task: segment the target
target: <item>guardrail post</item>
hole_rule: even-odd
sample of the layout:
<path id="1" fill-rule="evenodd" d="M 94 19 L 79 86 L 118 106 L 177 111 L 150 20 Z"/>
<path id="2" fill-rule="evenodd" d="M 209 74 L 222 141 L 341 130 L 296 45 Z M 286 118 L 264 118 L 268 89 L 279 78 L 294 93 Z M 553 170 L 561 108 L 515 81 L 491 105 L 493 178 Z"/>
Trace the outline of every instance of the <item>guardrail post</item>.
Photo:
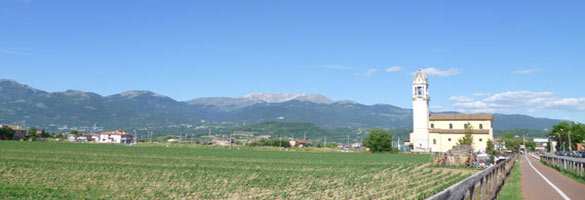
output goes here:
<path id="1" fill-rule="evenodd" d="M 456 184 L 451 186 L 445 190 L 428 198 L 430 200 L 471 200 L 479 199 L 483 200 L 496 198 L 499 191 L 504 183 L 507 176 L 511 171 L 516 161 L 518 155 L 513 155 L 503 162 L 494 166 L 489 167 L 483 171 L 471 176 Z"/>

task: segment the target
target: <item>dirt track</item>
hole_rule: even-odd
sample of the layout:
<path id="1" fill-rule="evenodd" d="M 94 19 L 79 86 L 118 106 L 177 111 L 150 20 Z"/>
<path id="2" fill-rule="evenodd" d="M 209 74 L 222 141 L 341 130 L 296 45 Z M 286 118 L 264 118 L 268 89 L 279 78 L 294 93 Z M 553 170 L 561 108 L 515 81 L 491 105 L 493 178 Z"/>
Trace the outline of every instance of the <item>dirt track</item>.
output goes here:
<path id="1" fill-rule="evenodd" d="M 563 197 L 550 185 L 532 168 L 528 162 L 529 159 L 535 168 L 568 197 L 573 200 L 581 200 L 585 199 L 585 185 L 563 175 L 557 171 L 540 163 L 538 160 L 530 156 L 523 156 L 520 165 L 522 175 L 521 182 L 524 198 L 528 200 L 548 200 L 563 199 Z"/>

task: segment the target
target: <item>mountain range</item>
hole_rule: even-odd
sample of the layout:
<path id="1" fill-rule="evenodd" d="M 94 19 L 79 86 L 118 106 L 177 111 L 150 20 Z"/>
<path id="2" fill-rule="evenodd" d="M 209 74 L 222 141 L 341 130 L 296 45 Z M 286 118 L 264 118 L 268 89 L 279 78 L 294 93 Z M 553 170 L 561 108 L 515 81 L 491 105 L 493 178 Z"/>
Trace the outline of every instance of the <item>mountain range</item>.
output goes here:
<path id="1" fill-rule="evenodd" d="M 24 126 L 36 125 L 40 127 L 69 125 L 70 126 L 92 126 L 96 124 L 107 129 L 134 128 L 198 123 L 202 120 L 221 122 L 254 123 L 270 121 L 309 122 L 319 126 L 332 128 L 347 127 L 358 127 L 407 128 L 412 126 L 412 110 L 384 104 L 366 105 L 347 100 L 341 101 L 334 101 L 320 94 L 271 94 L 257 93 L 236 97 L 212 97 L 200 98 L 188 101 L 178 101 L 166 96 L 148 91 L 130 91 L 108 96 L 102 96 L 96 93 L 73 90 L 68 90 L 64 92 L 48 92 L 25 85 L 12 80 L 0 79 L 0 123 L 17 124 Z M 549 128 L 563 120 L 537 118 L 525 115 L 517 115 L 495 114 L 494 129 L 501 129 L 519 128 L 524 129 L 540 129 Z"/>

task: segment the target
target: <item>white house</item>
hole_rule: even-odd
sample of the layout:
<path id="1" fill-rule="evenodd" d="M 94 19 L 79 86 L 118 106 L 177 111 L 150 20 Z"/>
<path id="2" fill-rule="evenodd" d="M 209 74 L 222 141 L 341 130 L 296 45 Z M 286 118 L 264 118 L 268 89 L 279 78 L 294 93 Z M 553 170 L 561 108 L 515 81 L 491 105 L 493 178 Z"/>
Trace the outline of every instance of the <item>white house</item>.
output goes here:
<path id="1" fill-rule="evenodd" d="M 132 135 L 121 130 L 117 130 L 117 131 L 104 132 L 100 133 L 99 141 L 97 142 L 102 143 L 120 143 L 129 144 L 133 142 L 133 137 Z"/>

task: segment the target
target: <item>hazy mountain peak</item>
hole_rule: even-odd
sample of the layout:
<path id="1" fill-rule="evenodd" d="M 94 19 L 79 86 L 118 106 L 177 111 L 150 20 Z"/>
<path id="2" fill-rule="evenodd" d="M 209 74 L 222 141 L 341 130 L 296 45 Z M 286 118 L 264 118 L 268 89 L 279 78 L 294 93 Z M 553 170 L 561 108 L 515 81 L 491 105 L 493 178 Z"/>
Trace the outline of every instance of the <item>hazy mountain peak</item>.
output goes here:
<path id="1" fill-rule="evenodd" d="M 254 101 L 261 101 L 269 103 L 280 103 L 289 101 L 293 100 L 306 101 L 317 103 L 321 103 L 328 104 L 333 103 L 333 101 L 322 95 L 318 94 L 313 94 L 299 93 L 295 94 L 289 93 L 253 93 L 251 94 L 244 95 L 238 98 Z"/>
<path id="2" fill-rule="evenodd" d="M 339 100 L 341 101 L 337 101 L 337 103 L 342 104 L 357 104 L 357 102 L 350 100 Z"/>
<path id="3" fill-rule="evenodd" d="M 140 96 L 145 95 L 162 98 L 167 98 L 167 96 L 162 95 L 154 93 L 150 91 L 140 90 L 128 90 L 130 91 L 126 91 L 119 94 L 117 94 L 121 97 L 129 99 L 135 98 Z"/>
<path id="4" fill-rule="evenodd" d="M 78 97 L 83 99 L 87 99 L 92 97 L 92 96 L 96 97 L 100 96 L 94 93 L 91 93 L 78 90 L 71 90 L 71 89 L 61 93 L 62 94 L 68 96 L 73 96 Z"/>
<path id="5" fill-rule="evenodd" d="M 0 89 L 2 89 L 4 87 L 13 87 L 25 89 L 36 93 L 39 92 L 44 92 L 35 88 L 33 88 L 27 85 L 19 83 L 16 81 L 9 79 L 0 79 Z"/>

